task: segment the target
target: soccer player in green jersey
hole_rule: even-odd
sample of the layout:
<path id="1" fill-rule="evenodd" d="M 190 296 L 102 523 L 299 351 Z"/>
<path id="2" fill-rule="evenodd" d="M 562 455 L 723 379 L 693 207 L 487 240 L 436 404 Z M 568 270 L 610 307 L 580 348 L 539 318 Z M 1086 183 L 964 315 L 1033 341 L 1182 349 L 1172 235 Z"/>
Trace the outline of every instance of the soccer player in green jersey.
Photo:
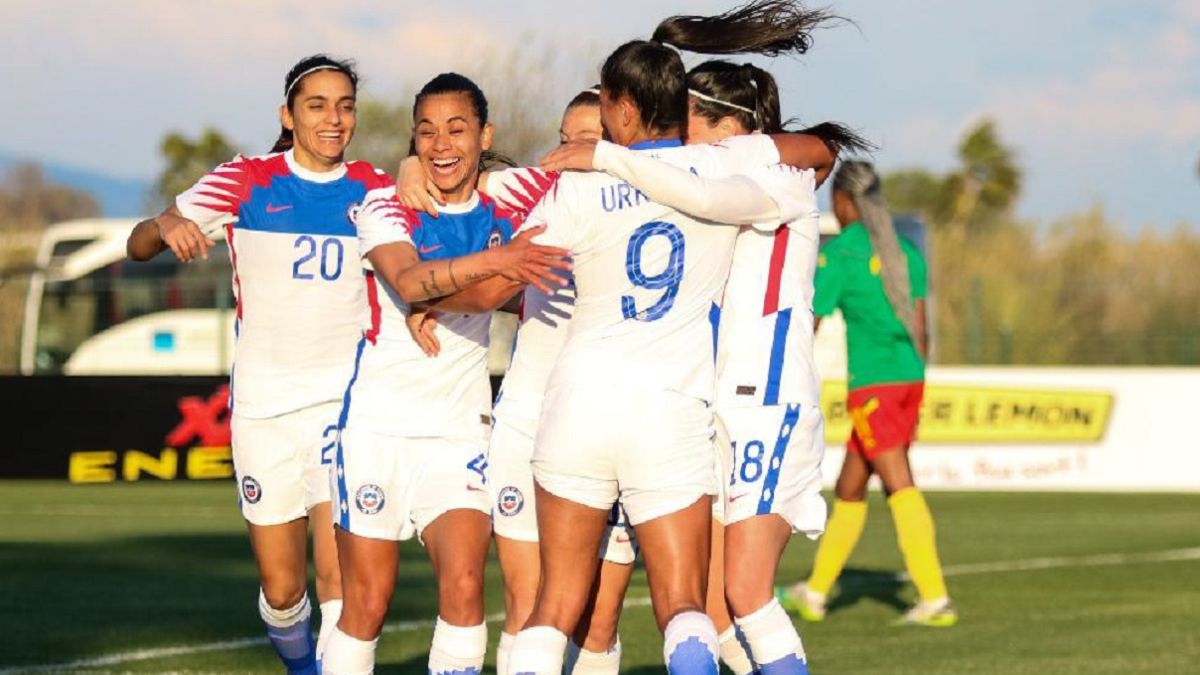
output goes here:
<path id="1" fill-rule="evenodd" d="M 915 486 L 907 454 L 915 434 L 924 386 L 924 368 L 928 344 L 926 324 L 926 265 L 920 252 L 908 241 L 897 236 L 881 192 L 880 179 L 868 162 L 850 161 L 843 164 L 833 180 L 833 205 L 843 232 L 822 247 L 815 279 L 814 312 L 818 319 L 840 309 L 846 322 L 849 373 L 847 406 L 854 426 L 837 483 L 833 511 L 819 546 L 810 578 L 785 593 L 806 620 L 818 621 L 824 618 L 827 596 L 860 537 L 868 514 L 865 496 L 868 480 L 874 472 L 881 478 L 895 524 L 899 546 L 920 601 L 902 617 L 904 623 L 937 626 L 952 626 L 958 619 L 949 599 L 938 557 L 933 520 L 923 496 Z"/>

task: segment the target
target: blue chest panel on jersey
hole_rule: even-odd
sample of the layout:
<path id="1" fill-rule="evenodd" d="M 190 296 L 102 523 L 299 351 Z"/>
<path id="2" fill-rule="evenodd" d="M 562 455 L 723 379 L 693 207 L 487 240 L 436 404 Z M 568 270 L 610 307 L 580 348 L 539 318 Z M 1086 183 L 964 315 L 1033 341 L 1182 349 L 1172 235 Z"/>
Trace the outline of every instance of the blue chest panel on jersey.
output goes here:
<path id="1" fill-rule="evenodd" d="M 272 176 L 269 186 L 253 186 L 249 199 L 241 204 L 236 228 L 290 234 L 355 237 L 356 230 L 349 216 L 350 209 L 362 201 L 367 191 L 366 184 L 345 177 L 326 183 L 314 183 L 291 174 Z"/>
<path id="2" fill-rule="evenodd" d="M 448 259 L 463 256 L 507 243 L 513 235 L 514 227 L 510 219 L 498 213 L 494 203 L 481 200 L 476 207 L 465 213 L 442 213 L 436 218 L 422 212 L 418 214 L 419 224 L 412 232 L 411 237 L 422 260 Z"/>

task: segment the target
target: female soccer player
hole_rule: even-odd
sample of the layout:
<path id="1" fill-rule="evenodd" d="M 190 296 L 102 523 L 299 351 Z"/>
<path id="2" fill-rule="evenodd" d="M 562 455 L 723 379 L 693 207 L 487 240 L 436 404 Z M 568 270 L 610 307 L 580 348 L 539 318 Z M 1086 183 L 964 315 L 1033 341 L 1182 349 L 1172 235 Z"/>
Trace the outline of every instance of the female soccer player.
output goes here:
<path id="1" fill-rule="evenodd" d="M 391 179 L 364 162 L 343 162 L 343 155 L 354 134 L 357 76 L 351 63 L 317 55 L 300 60 L 286 76 L 280 116 L 283 129 L 270 155 L 236 158 L 212 171 L 176 200 L 175 206 L 136 227 L 127 244 L 131 259 L 146 260 L 169 247 L 182 262 L 206 256 L 216 233 L 224 227 L 234 268 L 234 289 L 237 296 L 236 346 L 231 380 L 232 446 L 241 510 L 246 519 L 260 577 L 259 611 L 272 643 L 290 673 L 314 673 L 323 646 L 339 616 L 342 592 L 331 524 L 328 467 L 332 459 L 339 406 L 366 308 L 354 226 L 346 214 L 369 190 L 390 185 Z M 309 519 L 312 523 L 316 586 L 322 617 L 319 642 L 312 643 L 307 585 L 306 540 Z"/>
<path id="2" fill-rule="evenodd" d="M 497 672 L 507 672 L 507 658 L 513 639 L 531 613 L 540 577 L 536 504 L 530 460 L 546 383 L 565 339 L 574 303 L 574 286 L 569 284 L 548 295 L 535 288 L 526 289 L 520 304 L 520 324 L 509 369 L 494 411 L 495 420 L 488 462 L 494 500 L 494 535 L 505 586 L 505 621 L 497 656 Z M 623 521 L 619 507 L 614 505 L 604 540 L 601 564 L 586 621 L 582 622 L 568 647 L 567 672 L 582 675 L 618 672 L 622 652 L 615 628 L 636 555 L 631 530 Z M 564 111 L 560 127 L 561 141 L 598 140 L 602 135 L 597 90 L 587 90 L 574 97 Z M 528 198 L 519 182 L 531 182 L 534 175 L 522 180 L 522 170 L 490 173 L 487 182 L 491 196 L 516 208 Z"/>
<path id="3" fill-rule="evenodd" d="M 480 673 L 488 640 L 483 612 L 483 573 L 491 531 L 491 501 L 486 483 L 487 447 L 491 423 L 490 387 L 485 363 L 490 315 L 443 315 L 437 335 L 442 351 L 436 360 L 425 357 L 404 323 L 412 304 L 449 295 L 499 272 L 549 291 L 540 279 L 558 279 L 551 270 L 569 268 L 564 251 L 531 244 L 532 231 L 508 243 L 521 217 L 476 192 L 481 154 L 491 146 L 493 133 L 483 92 L 467 78 L 450 72 L 433 79 L 420 90 L 414 103 L 414 147 L 424 169 L 446 199 L 437 218 L 403 211 L 392 189 L 371 195 L 357 216 L 359 250 L 374 270 L 366 278 L 372 321 L 359 346 L 354 372 L 345 391 L 334 472 L 337 538 L 345 589 L 345 607 L 323 661 L 325 674 L 347 675 L 372 672 L 376 644 L 393 591 L 398 561 L 397 541 L 418 537 L 426 547 L 438 580 L 439 612 L 427 668 L 432 675 Z M 395 280 L 419 258 L 432 268 L 417 290 Z M 401 223 L 384 216 L 402 213 Z"/>
<path id="4" fill-rule="evenodd" d="M 707 611 L 720 631 L 721 658 L 737 673 L 749 673 L 754 668 L 742 645 L 757 646 L 756 659 L 760 667 L 802 652 L 801 643 L 783 609 L 773 599 L 771 585 L 782 549 L 794 529 L 814 536 L 823 527 L 825 508 L 821 500 L 818 467 L 823 450 L 816 379 L 812 362 L 811 332 L 791 330 L 795 311 L 809 312 L 818 239 L 815 200 L 810 183 L 805 203 L 810 207 L 802 218 L 767 233 L 746 227 L 739 234 L 719 313 L 716 414 L 742 451 L 735 457 L 727 439 L 718 449 L 727 488 L 714 511 L 713 550 Z M 782 132 L 777 89 L 770 74 L 753 66 L 711 60 L 689 72 L 689 143 L 708 143 L 755 131 Z M 867 148 L 861 138 L 837 124 L 826 123 L 807 130 L 840 147 Z M 632 167 L 646 175 L 648 159 L 628 157 L 613 175 L 630 181 Z M 727 610 L 726 595 L 745 633 L 739 640 Z M 727 563 L 735 570 L 727 585 L 722 570 Z M 733 537 L 724 545 L 723 518 Z"/>
<path id="5" fill-rule="evenodd" d="M 808 581 L 792 588 L 789 594 L 806 620 L 819 621 L 824 618 L 827 597 L 862 532 L 867 514 L 866 487 L 872 473 L 880 475 L 895 525 L 899 545 L 920 601 L 903 616 L 902 623 L 950 627 L 958 617 L 949 599 L 937 552 L 933 520 L 926 502 L 914 483 L 907 452 L 914 438 L 924 386 L 924 365 L 928 350 L 925 301 L 927 268 L 919 251 L 905 239 L 898 237 L 882 196 L 880 179 L 869 163 L 847 161 L 833 179 L 834 214 L 845 229 L 822 248 L 815 280 L 814 312 L 823 317 L 840 308 L 847 326 L 849 381 L 847 405 L 854 425 L 836 487 L 834 510 L 816 554 L 813 571 Z"/>
<path id="6" fill-rule="evenodd" d="M 650 201 L 627 185 L 595 174 L 563 175 L 553 191 L 531 215 L 529 223 L 550 223 L 546 239 L 572 249 L 579 295 L 569 337 L 550 379 L 533 457 L 544 578 L 532 616 L 515 642 L 509 672 L 550 673 L 561 667 L 561 650 L 583 607 L 594 570 L 595 542 L 604 524 L 604 506 L 619 494 L 644 552 L 656 618 L 665 635 L 664 657 L 672 673 L 709 672 L 716 668 L 717 638 L 712 622 L 703 614 L 715 458 L 709 438 L 712 363 L 709 309 L 723 286 L 737 230 L 703 225 Z M 602 68 L 601 112 L 608 135 L 616 142 L 706 172 L 737 165 L 734 158 L 753 166 L 795 160 L 797 137 L 743 137 L 737 145 L 677 147 L 686 117 L 687 95 L 682 60 L 665 42 L 704 52 L 747 51 L 778 53 L 806 42 L 811 15 L 785 12 L 780 3 L 757 3 L 717 17 L 676 17 L 660 25 L 653 40 L 626 43 L 609 57 Z M 827 148 L 826 172 L 833 160 Z"/>
<path id="7" fill-rule="evenodd" d="M 739 234 L 719 313 L 715 413 L 722 430 L 718 450 L 724 485 L 719 521 L 714 523 L 714 546 L 707 611 L 720 631 L 721 658 L 738 675 L 746 675 L 755 669 L 743 648 L 762 672 L 795 672 L 796 666 L 787 662 L 805 658 L 801 641 L 783 607 L 773 598 L 773 582 L 781 555 L 793 531 L 816 537 L 824 527 L 826 508 L 822 498 L 819 467 L 823 452 L 823 425 L 810 331 L 813 276 L 819 239 L 815 194 L 810 194 L 811 211 L 770 233 L 744 227 Z M 752 132 L 775 133 L 783 132 L 777 88 L 773 76 L 756 66 L 713 60 L 689 71 L 689 143 L 711 143 Z M 845 147 L 862 148 L 865 142 L 838 125 L 827 123 L 809 131 Z"/>

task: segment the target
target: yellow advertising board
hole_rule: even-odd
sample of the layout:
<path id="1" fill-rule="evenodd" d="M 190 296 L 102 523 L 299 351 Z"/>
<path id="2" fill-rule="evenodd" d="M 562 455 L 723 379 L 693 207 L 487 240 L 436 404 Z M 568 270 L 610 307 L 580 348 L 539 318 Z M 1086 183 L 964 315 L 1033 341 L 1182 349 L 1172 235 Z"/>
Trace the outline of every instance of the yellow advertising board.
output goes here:
<path id="1" fill-rule="evenodd" d="M 921 410 L 918 440 L 923 443 L 1023 443 L 1098 442 L 1103 438 L 1113 405 L 1113 395 L 1105 392 L 1044 389 L 1013 389 L 983 386 L 927 384 Z M 822 383 L 821 404 L 825 417 L 827 443 L 843 444 L 850 435 L 851 421 L 845 402 L 847 391 L 845 381 L 826 381 Z"/>

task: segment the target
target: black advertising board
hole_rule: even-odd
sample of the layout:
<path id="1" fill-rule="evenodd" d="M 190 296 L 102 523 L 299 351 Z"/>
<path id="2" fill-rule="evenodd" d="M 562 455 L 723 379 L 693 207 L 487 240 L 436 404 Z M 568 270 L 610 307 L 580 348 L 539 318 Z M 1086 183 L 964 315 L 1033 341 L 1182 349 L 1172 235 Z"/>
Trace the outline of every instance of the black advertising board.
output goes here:
<path id="1" fill-rule="evenodd" d="M 219 479 L 232 477 L 227 377 L 87 377 L 37 376 L 33 377 L 0 377 L 0 405 L 10 433 L 0 461 L 0 478 L 65 478 L 77 483 L 98 483 L 152 479 Z"/>

